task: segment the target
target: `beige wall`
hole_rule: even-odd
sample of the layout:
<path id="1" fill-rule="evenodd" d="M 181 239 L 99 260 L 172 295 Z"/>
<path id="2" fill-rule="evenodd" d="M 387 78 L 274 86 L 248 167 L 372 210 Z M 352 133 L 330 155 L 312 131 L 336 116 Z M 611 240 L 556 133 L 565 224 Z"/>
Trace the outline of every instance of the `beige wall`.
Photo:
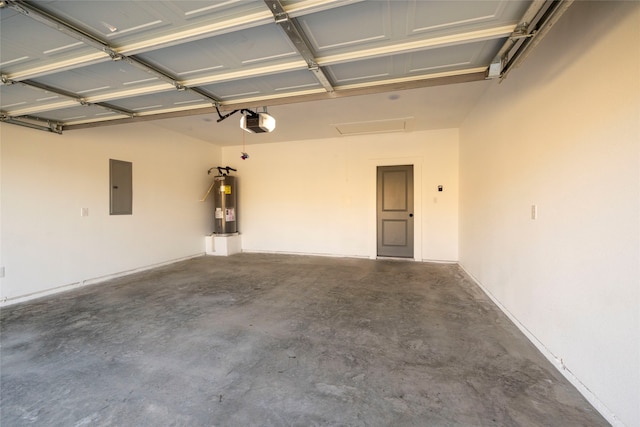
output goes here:
<path id="1" fill-rule="evenodd" d="M 208 206 L 200 202 L 209 184 L 208 168 L 218 164 L 220 153 L 219 147 L 166 131 L 145 123 L 80 131 L 68 131 L 63 136 L 11 125 L 0 124 L 1 164 L 1 210 L 0 265 L 5 266 L 5 277 L 0 280 L 0 299 L 11 299 L 44 292 L 60 287 L 204 253 L 204 235 L 211 232 Z M 109 158 L 133 162 L 133 216 L 109 216 Z M 80 217 L 81 208 L 88 208 L 90 216 Z"/>
<path id="2" fill-rule="evenodd" d="M 242 234 L 242 250 L 366 257 L 376 257 L 375 190 L 377 165 L 414 164 L 415 198 L 415 258 L 421 260 L 457 261 L 458 157 L 458 130 L 449 130 L 352 136 L 315 141 L 304 141 L 248 146 L 250 159 L 240 160 L 241 147 L 224 147 L 223 162 L 238 168 L 239 206 L 239 229 Z M 437 192 L 437 185 L 444 185 L 444 192 Z"/>
<path id="3" fill-rule="evenodd" d="M 460 129 L 460 261 L 544 351 L 613 422 L 631 426 L 640 425 L 640 109 L 640 2 L 575 2 L 521 68 L 517 69 L 501 84 L 492 85 Z M 538 220 L 529 218 L 532 204 L 538 207 Z"/>

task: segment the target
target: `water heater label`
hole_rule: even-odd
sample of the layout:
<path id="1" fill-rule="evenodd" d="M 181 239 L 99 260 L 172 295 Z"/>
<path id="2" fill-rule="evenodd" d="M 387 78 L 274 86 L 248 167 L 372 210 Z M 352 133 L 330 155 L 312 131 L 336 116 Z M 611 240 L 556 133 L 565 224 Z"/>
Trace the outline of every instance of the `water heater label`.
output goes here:
<path id="1" fill-rule="evenodd" d="M 231 194 L 231 187 L 230 185 L 226 185 L 224 189 L 225 194 Z"/>
<path id="2" fill-rule="evenodd" d="M 233 208 L 227 208 L 229 209 L 225 209 L 225 219 L 227 222 L 234 221 L 235 221 L 235 209 Z"/>
<path id="3" fill-rule="evenodd" d="M 215 218 L 218 219 L 222 219 L 223 217 L 223 213 L 221 208 L 216 208 L 215 213 Z"/>

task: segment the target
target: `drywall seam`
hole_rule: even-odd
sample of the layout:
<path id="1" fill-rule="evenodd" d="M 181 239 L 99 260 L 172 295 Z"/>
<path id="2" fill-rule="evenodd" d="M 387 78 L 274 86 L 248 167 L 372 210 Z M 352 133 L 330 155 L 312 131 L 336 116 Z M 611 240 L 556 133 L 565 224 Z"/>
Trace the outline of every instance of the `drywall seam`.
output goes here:
<path id="1" fill-rule="evenodd" d="M 459 262 L 458 265 L 464 272 L 492 301 L 527 338 L 552 364 L 587 400 L 613 427 L 626 427 L 607 406 L 583 383 L 564 365 L 563 361 L 552 352 L 513 315 L 488 289 Z"/>
<path id="2" fill-rule="evenodd" d="M 196 254 L 167 261 L 107 275 L 83 280 L 76 282 L 55 287 L 44 290 L 9 298 L 5 298 L 0 301 L 0 307 L 4 307 L 17 304 L 75 289 L 100 283 L 109 280 L 145 271 L 164 266 L 206 255 L 203 253 Z"/>

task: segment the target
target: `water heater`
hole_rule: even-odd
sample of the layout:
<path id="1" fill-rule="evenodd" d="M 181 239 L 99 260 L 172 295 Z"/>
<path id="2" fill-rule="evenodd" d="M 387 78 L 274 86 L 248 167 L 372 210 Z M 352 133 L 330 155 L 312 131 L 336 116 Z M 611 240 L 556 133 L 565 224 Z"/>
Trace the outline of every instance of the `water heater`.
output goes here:
<path id="1" fill-rule="evenodd" d="M 234 176 L 223 175 L 214 177 L 213 195 L 214 205 L 214 234 L 221 235 L 233 234 L 238 232 L 237 221 L 237 201 L 236 180 Z"/>

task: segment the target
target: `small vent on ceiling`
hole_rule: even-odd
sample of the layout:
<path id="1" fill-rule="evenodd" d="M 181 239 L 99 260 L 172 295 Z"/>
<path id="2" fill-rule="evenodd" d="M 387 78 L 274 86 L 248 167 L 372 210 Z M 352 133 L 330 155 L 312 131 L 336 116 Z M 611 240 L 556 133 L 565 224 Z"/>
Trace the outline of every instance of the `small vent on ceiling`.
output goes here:
<path id="1" fill-rule="evenodd" d="M 399 132 L 410 131 L 412 128 L 414 117 L 409 117 L 407 118 L 402 118 L 381 120 L 349 123 L 335 124 L 336 130 L 342 135 L 346 135 L 369 134 L 376 133 Z"/>

